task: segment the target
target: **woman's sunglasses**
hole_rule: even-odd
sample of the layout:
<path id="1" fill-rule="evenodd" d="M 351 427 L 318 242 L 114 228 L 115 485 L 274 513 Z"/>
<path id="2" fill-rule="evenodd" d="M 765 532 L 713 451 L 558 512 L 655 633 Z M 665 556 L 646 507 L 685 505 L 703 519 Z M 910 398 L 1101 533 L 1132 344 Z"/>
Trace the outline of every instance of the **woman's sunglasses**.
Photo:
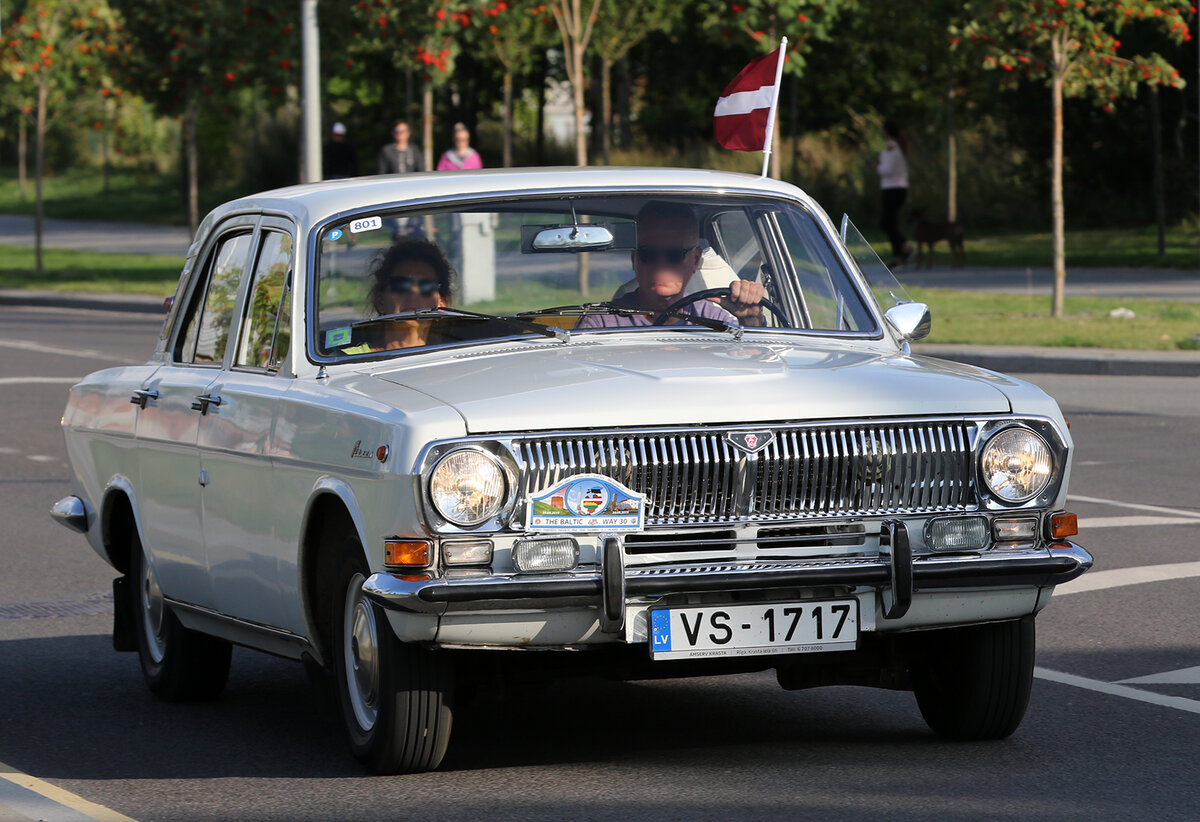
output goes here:
<path id="1" fill-rule="evenodd" d="M 439 291 L 440 284 L 437 280 L 421 279 L 415 279 L 408 277 L 395 277 L 389 279 L 389 286 L 392 291 L 399 292 L 410 292 L 415 286 L 420 295 L 426 297 L 432 296 Z"/>
<path id="2" fill-rule="evenodd" d="M 685 248 L 663 248 L 646 245 L 636 247 L 637 258 L 644 264 L 652 265 L 657 263 L 661 258 L 671 265 L 679 265 L 691 251 L 695 249 L 695 245 Z"/>

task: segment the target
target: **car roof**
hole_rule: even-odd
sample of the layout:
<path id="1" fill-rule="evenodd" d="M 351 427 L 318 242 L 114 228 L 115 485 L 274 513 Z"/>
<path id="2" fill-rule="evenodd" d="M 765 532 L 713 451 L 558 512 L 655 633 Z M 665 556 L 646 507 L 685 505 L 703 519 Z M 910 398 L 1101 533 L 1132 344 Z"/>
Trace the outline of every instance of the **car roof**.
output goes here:
<path id="1" fill-rule="evenodd" d="M 552 167 L 544 168 L 498 169 L 382 175 L 297 185 L 254 194 L 219 205 L 203 220 L 206 225 L 238 212 L 270 212 L 288 214 L 303 224 L 312 225 L 333 216 L 371 205 L 522 192 L 537 193 L 603 191 L 760 194 L 811 203 L 811 199 L 795 186 L 770 178 L 725 171 L 647 167 Z"/>

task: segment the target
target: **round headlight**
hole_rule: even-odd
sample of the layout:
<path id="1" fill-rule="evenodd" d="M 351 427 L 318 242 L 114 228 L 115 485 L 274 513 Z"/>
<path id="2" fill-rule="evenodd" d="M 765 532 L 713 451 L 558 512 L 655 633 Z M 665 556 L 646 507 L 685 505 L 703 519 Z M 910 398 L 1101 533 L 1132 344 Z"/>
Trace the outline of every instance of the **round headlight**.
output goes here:
<path id="1" fill-rule="evenodd" d="M 984 480 L 990 492 L 1005 502 L 1018 503 L 1031 499 L 1043 491 L 1051 481 L 1052 471 L 1052 458 L 1050 450 L 1044 439 L 1032 431 L 1024 428 L 1010 428 L 994 436 L 988 443 L 981 456 L 981 468 Z"/>
<path id="2" fill-rule="evenodd" d="M 440 460 L 432 471 L 429 487 L 430 496 L 436 510 L 448 521 L 461 526 L 477 525 L 496 515 L 502 507 L 505 499 L 505 475 L 494 459 L 481 451 L 465 449 L 452 452 Z"/>

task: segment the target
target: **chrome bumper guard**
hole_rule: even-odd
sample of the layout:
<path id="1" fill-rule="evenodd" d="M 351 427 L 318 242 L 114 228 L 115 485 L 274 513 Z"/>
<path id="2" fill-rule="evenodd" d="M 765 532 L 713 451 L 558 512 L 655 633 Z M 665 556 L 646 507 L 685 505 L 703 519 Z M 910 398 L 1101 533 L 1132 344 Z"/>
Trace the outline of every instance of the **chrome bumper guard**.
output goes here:
<path id="1" fill-rule="evenodd" d="M 451 611 L 512 608 L 517 601 L 523 601 L 523 607 L 542 608 L 587 604 L 601 608 L 601 630 L 613 634 L 623 630 L 626 598 L 682 593 L 757 590 L 786 587 L 865 586 L 893 590 L 892 602 L 884 617 L 897 618 L 907 611 L 913 592 L 944 589 L 1059 585 L 1081 576 L 1093 563 L 1090 553 L 1072 542 L 1060 541 L 1040 549 L 993 551 L 970 555 L 911 556 L 903 527 L 889 533 L 890 544 L 878 556 L 645 567 L 623 565 L 618 539 L 607 539 L 600 569 L 576 572 L 448 577 L 432 574 L 406 576 L 377 572 L 364 582 L 363 593 L 386 609 L 427 614 L 442 614 Z"/>

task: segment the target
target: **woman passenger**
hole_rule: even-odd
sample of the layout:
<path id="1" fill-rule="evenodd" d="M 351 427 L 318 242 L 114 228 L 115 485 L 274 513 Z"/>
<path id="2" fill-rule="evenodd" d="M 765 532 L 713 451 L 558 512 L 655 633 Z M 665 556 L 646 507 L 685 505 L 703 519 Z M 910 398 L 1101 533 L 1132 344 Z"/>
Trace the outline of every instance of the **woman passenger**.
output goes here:
<path id="1" fill-rule="evenodd" d="M 368 305 L 379 316 L 449 306 L 454 272 L 444 253 L 436 244 L 422 238 L 401 237 L 376 259 L 370 272 L 373 281 L 368 296 Z M 426 345 L 432 323 L 421 320 L 403 320 L 384 324 L 377 339 L 370 345 L 373 352 Z"/>

